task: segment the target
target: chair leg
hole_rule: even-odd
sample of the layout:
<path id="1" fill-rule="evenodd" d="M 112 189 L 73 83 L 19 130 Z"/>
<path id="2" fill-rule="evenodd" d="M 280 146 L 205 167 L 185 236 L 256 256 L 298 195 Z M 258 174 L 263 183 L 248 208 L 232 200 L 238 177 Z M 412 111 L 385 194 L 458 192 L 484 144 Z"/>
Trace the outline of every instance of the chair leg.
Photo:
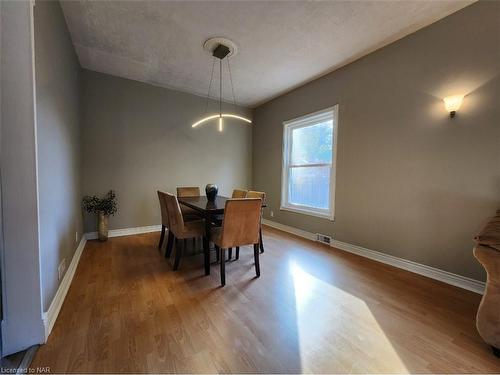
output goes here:
<path id="1" fill-rule="evenodd" d="M 206 246 L 208 241 L 204 238 L 206 237 L 202 237 L 202 244 L 203 252 L 205 275 L 207 274 L 207 269 L 210 270 L 210 250 L 208 246 Z"/>
<path id="2" fill-rule="evenodd" d="M 230 248 L 232 247 L 228 248 L 228 260 L 231 260 L 232 258 L 232 248 Z"/>
<path id="3" fill-rule="evenodd" d="M 167 244 L 166 248 L 165 257 L 168 258 L 171 256 L 174 240 L 175 238 L 171 230 L 169 230 L 167 240 Z"/>
<path id="4" fill-rule="evenodd" d="M 264 248 L 262 236 L 262 230 L 260 226 L 259 233 L 259 240 L 260 252 L 262 253 L 264 252 Z"/>
<path id="5" fill-rule="evenodd" d="M 221 261 L 220 260 L 220 252 L 218 246 L 215 245 L 216 261 L 217 262 Z"/>
<path id="6" fill-rule="evenodd" d="M 235 259 L 237 260 L 239 259 L 239 255 L 240 249 L 238 245 L 236 248 L 236 252 Z"/>
<path id="7" fill-rule="evenodd" d="M 225 258 L 224 249 L 220 248 L 219 250 L 220 254 L 220 272 L 221 282 L 221 286 L 225 286 Z"/>
<path id="8" fill-rule="evenodd" d="M 205 275 L 209 275 L 210 273 L 210 246 L 209 239 L 205 236 L 203 236 L 202 239 L 203 246 L 204 260 L 204 271 Z"/>
<path id="9" fill-rule="evenodd" d="M 175 255 L 174 268 L 173 266 L 174 271 L 178 270 L 182 254 L 183 246 L 182 247 L 180 246 L 181 240 L 180 242 L 177 238 L 175 241 L 176 252 Z"/>
<path id="10" fill-rule="evenodd" d="M 161 248 L 163 244 L 165 233 L 165 229 L 166 229 L 164 225 L 162 225 L 161 233 L 159 242 L 158 247 L 158 249 L 162 249 Z"/>
<path id="11" fill-rule="evenodd" d="M 500 358 L 500 349 L 493 346 L 491 346 L 493 354 L 497 357 Z"/>
<path id="12" fill-rule="evenodd" d="M 260 277 L 260 272 L 259 255 L 259 244 L 254 244 L 254 258 L 256 274 L 257 277 Z"/>

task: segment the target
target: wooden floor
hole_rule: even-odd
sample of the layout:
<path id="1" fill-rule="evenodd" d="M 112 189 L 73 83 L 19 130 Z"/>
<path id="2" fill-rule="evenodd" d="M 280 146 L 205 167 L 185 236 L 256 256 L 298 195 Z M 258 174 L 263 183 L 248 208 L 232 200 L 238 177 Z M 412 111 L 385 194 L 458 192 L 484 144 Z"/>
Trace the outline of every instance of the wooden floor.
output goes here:
<path id="1" fill-rule="evenodd" d="M 261 257 L 261 278 L 255 279 L 252 248 L 242 248 L 240 260 L 226 264 L 227 285 L 220 289 L 218 267 L 213 264 L 211 276 L 203 276 L 201 255 L 183 258 L 179 272 L 173 272 L 170 264 L 157 250 L 158 233 L 112 238 L 107 243 L 87 242 L 71 287 L 49 340 L 37 353 L 32 368 L 49 366 L 52 372 L 107 372 L 244 373 L 253 372 L 276 373 L 324 372 L 361 373 L 372 372 L 397 373 L 483 373 L 500 372 L 500 360 L 494 357 L 476 332 L 474 319 L 480 296 L 436 281 L 267 228 L 263 236 L 267 251 Z"/>

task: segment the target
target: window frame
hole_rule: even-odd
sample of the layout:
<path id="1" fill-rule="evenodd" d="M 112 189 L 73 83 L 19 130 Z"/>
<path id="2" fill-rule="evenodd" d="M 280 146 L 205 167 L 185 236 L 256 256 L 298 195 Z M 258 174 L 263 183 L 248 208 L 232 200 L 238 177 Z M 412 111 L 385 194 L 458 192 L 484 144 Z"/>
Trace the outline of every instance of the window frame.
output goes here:
<path id="1" fill-rule="evenodd" d="M 335 191 L 337 163 L 336 164 L 337 150 L 338 118 L 338 104 L 331 107 L 289 120 L 283 122 L 282 164 L 281 197 L 280 210 L 283 210 L 318 217 L 334 221 L 335 215 Z M 329 205 L 329 209 L 321 209 L 303 205 L 291 204 L 288 199 L 290 168 L 321 166 L 328 166 L 329 163 L 308 164 L 300 165 L 290 165 L 292 146 L 292 131 L 296 129 L 313 125 L 331 118 L 333 121 L 333 130 L 332 159 L 330 164 Z"/>

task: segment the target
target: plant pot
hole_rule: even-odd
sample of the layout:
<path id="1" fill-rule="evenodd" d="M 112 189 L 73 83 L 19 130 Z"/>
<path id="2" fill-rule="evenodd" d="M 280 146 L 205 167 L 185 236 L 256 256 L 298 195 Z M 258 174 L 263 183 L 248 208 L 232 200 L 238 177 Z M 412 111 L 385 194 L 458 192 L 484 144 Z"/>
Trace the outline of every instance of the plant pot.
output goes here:
<path id="1" fill-rule="evenodd" d="M 99 241 L 106 241 L 108 238 L 108 216 L 104 215 L 104 213 L 99 211 L 98 216 L 98 237 Z"/>

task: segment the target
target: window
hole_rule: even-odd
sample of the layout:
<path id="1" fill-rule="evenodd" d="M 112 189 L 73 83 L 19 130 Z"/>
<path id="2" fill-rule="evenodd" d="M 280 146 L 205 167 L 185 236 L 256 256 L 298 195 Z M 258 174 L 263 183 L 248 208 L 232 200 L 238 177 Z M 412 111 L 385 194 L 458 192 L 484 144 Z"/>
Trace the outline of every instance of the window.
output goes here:
<path id="1" fill-rule="evenodd" d="M 327 218 L 333 220 L 334 216 L 334 203 L 336 143 L 338 122 L 338 105 L 303 117 L 284 122 L 282 186 L 281 209 Z"/>

